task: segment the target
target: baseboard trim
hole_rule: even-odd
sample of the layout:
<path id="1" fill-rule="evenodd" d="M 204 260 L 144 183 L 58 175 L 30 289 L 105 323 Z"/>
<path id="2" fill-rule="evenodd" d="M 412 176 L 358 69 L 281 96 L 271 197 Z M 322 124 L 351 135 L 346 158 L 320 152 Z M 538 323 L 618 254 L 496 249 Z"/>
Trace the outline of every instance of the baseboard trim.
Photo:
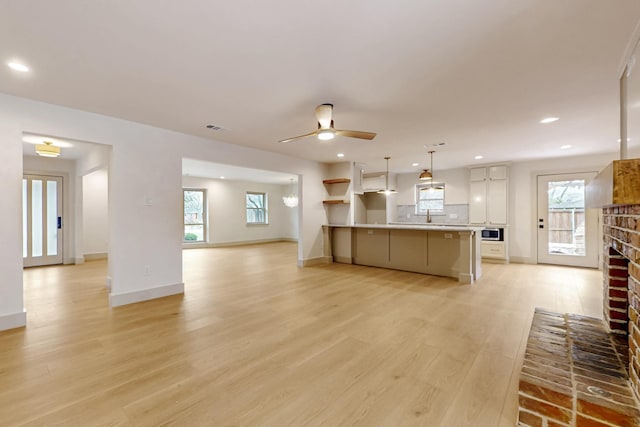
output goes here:
<path id="1" fill-rule="evenodd" d="M 7 315 L 0 316 L 0 331 L 18 328 L 25 327 L 27 319 L 26 310 L 21 312 Z"/>
<path id="2" fill-rule="evenodd" d="M 339 263 L 352 264 L 353 262 L 352 257 L 337 256 L 333 256 L 333 261 L 337 263 Z"/>
<path id="3" fill-rule="evenodd" d="M 279 238 L 275 239 L 263 239 L 255 240 L 237 241 L 231 242 L 209 243 L 196 243 L 182 244 L 182 249 L 210 248 L 230 247 L 250 245 L 283 242 L 287 242 L 298 243 L 298 239 L 288 238 Z"/>
<path id="4" fill-rule="evenodd" d="M 328 264 L 332 263 L 333 260 L 331 256 L 320 256 L 322 257 L 318 257 L 301 260 L 298 260 L 298 266 L 301 267 L 306 267 L 323 264 Z"/>
<path id="5" fill-rule="evenodd" d="M 168 296 L 180 294 L 184 294 L 184 283 L 179 283 L 177 284 L 167 285 L 131 292 L 116 294 L 110 293 L 109 298 L 110 306 L 115 307 L 151 300 Z"/>
<path id="6" fill-rule="evenodd" d="M 534 265 L 537 264 L 537 260 L 533 258 L 529 257 L 523 257 L 511 256 L 509 260 L 511 263 L 526 264 L 530 264 Z"/>
<path id="7" fill-rule="evenodd" d="M 92 253 L 84 254 L 84 260 L 87 261 L 104 259 L 108 259 L 108 252 L 105 252 L 101 253 Z"/>

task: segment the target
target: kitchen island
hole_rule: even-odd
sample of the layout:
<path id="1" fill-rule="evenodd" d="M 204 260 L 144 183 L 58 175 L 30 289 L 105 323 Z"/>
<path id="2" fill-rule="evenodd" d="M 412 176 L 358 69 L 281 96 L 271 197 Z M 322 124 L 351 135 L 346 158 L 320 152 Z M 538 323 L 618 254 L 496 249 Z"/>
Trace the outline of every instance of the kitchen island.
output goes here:
<path id="1" fill-rule="evenodd" d="M 349 226 L 332 224 L 323 226 L 325 255 L 335 262 L 372 266 L 455 278 L 461 283 L 470 284 L 481 277 L 481 258 L 480 233 L 483 227 L 467 226 L 420 224 L 362 224 Z"/>

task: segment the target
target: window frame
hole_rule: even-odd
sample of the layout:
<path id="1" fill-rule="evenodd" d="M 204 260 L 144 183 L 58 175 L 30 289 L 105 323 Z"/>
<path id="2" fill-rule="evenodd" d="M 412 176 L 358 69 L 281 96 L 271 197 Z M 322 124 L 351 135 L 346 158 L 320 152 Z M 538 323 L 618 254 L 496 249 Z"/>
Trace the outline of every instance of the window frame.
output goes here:
<path id="1" fill-rule="evenodd" d="M 208 223 L 207 219 L 208 217 L 207 213 L 208 209 L 207 208 L 208 204 L 207 191 L 205 188 L 191 188 L 183 187 L 183 196 L 182 200 L 183 202 L 182 211 L 183 219 L 183 223 L 182 244 L 189 244 L 206 243 L 207 241 Z M 187 233 L 186 226 L 191 225 L 200 225 L 199 223 L 193 224 L 187 224 L 185 221 L 185 191 L 194 192 L 201 192 L 203 196 L 202 209 L 202 216 L 203 236 L 202 240 L 186 240 L 185 237 Z"/>
<path id="2" fill-rule="evenodd" d="M 444 183 L 440 183 L 432 182 L 434 183 L 420 184 L 416 184 L 414 196 L 415 196 L 415 215 L 420 216 L 427 216 L 427 209 L 423 210 L 420 209 L 420 201 L 425 199 L 421 198 L 421 190 L 426 189 L 433 188 L 437 190 L 441 189 L 436 187 L 441 187 L 442 194 L 442 198 L 430 199 L 428 200 L 441 200 L 442 208 L 434 210 L 429 209 L 429 216 L 441 216 L 445 215 L 445 187 Z"/>
<path id="3" fill-rule="evenodd" d="M 256 191 L 246 191 L 245 196 L 245 215 L 246 225 L 252 226 L 253 225 L 269 225 L 268 210 L 268 195 L 266 192 Z M 262 196 L 263 202 L 263 208 L 252 208 L 248 206 L 248 195 L 257 195 Z M 262 211 L 263 215 L 264 221 L 249 221 L 249 210 L 258 212 Z"/>

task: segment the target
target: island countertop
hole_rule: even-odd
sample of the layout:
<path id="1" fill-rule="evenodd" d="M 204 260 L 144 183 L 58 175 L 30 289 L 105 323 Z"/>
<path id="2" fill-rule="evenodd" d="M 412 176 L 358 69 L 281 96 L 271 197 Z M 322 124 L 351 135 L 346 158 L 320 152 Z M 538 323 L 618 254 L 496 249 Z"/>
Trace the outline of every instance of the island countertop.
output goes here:
<path id="1" fill-rule="evenodd" d="M 472 283 L 481 277 L 480 243 L 482 226 L 438 224 L 393 223 L 391 224 L 358 224 L 354 225 L 330 224 L 323 226 L 325 256 L 331 261 L 336 262 L 387 268 L 457 278 L 460 283 Z"/>
<path id="2" fill-rule="evenodd" d="M 350 225 L 330 224 L 326 225 L 329 227 L 342 228 L 359 228 L 396 229 L 415 230 L 438 231 L 477 231 L 475 232 L 481 231 L 484 227 L 475 225 L 457 224 L 441 224 L 419 223 L 390 223 L 388 224 L 360 224 Z"/>

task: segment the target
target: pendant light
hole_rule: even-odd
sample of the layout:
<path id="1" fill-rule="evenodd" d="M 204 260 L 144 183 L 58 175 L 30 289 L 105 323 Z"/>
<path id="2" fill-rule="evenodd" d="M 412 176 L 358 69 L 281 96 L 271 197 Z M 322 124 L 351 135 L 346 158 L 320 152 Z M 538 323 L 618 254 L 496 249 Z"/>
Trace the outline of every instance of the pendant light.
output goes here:
<path id="1" fill-rule="evenodd" d="M 289 193 L 288 195 L 284 196 L 283 197 L 283 201 L 286 206 L 290 208 L 292 208 L 298 206 L 298 197 L 293 192 L 293 178 L 290 178 Z"/>
<path id="2" fill-rule="evenodd" d="M 433 153 L 436 152 L 432 150 L 427 152 L 430 154 L 430 169 L 426 169 L 420 174 L 419 179 L 419 180 L 424 181 L 429 181 L 433 179 Z"/>
<path id="3" fill-rule="evenodd" d="M 44 143 L 36 145 L 35 150 L 38 155 L 45 157 L 56 157 L 60 156 L 61 151 L 59 146 L 54 146 L 52 142 L 48 141 L 44 141 Z"/>
<path id="4" fill-rule="evenodd" d="M 397 193 L 397 191 L 393 189 L 389 189 L 389 170 L 388 166 L 390 157 L 386 156 L 388 157 L 383 158 L 386 160 L 386 173 L 385 177 L 386 181 L 385 190 L 380 190 L 376 193 L 388 195 L 390 194 Z"/>

